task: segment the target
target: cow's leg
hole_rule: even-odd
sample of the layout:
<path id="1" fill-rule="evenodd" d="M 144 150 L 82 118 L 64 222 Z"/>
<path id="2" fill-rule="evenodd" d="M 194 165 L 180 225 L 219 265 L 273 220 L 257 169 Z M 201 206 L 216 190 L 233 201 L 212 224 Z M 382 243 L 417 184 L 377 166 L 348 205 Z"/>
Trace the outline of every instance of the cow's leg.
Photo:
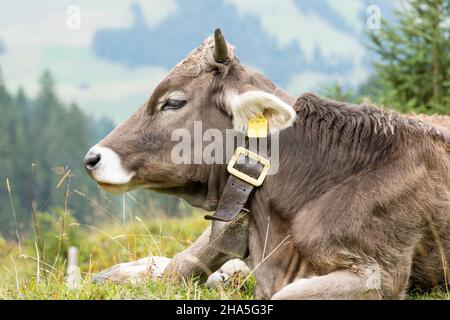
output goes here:
<path id="1" fill-rule="evenodd" d="M 211 227 L 208 227 L 202 235 L 189 247 L 175 256 L 167 267 L 165 273 L 165 275 L 172 277 L 179 277 L 188 279 L 194 276 L 198 276 L 203 280 L 204 280 L 222 266 L 226 262 L 231 259 L 231 257 L 216 250 L 209 246 L 209 242 L 211 231 Z"/>
<path id="2" fill-rule="evenodd" d="M 370 274 L 361 275 L 351 270 L 340 270 L 321 276 L 316 276 L 309 278 L 305 278 L 297 280 L 284 287 L 271 298 L 277 300 L 327 299 L 380 299 L 380 272 L 371 270 Z"/>
<path id="3" fill-rule="evenodd" d="M 118 264 L 112 267 L 94 275 L 91 281 L 101 284 L 107 280 L 115 282 L 125 282 L 129 281 L 133 282 L 148 278 L 158 278 L 162 276 L 166 267 L 170 263 L 171 259 L 169 258 L 157 256 L 149 256 L 136 261 Z"/>
<path id="4" fill-rule="evenodd" d="M 204 232 L 190 247 L 178 254 L 172 259 L 164 257 L 147 257 L 134 262 L 122 263 L 116 265 L 93 276 L 93 282 L 102 283 L 106 280 L 117 282 L 134 281 L 145 278 L 158 278 L 164 275 L 172 277 L 180 277 L 188 279 L 194 276 L 199 276 L 204 280 L 226 262 L 232 258 L 214 249 L 209 246 L 209 240 L 211 228 L 209 227 Z"/>

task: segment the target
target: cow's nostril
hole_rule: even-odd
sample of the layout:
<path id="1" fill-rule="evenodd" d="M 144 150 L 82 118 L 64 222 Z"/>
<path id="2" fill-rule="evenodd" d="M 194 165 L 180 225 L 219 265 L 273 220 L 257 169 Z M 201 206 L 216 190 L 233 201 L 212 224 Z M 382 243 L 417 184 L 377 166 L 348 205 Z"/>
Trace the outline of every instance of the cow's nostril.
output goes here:
<path id="1" fill-rule="evenodd" d="M 94 153 L 90 152 L 85 156 L 84 161 L 85 168 L 91 171 L 92 170 L 97 166 L 101 159 L 101 155 L 98 153 Z"/>

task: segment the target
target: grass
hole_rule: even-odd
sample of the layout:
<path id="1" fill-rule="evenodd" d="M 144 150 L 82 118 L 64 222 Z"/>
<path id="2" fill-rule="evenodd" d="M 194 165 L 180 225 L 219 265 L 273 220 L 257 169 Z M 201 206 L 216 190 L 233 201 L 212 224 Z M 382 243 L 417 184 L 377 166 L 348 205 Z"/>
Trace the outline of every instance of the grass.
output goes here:
<path id="1" fill-rule="evenodd" d="M 194 280 L 188 282 L 182 283 L 171 280 L 160 280 L 156 281 L 152 280 L 136 283 L 127 283 L 117 284 L 109 282 L 102 285 L 98 285 L 91 283 L 85 278 L 81 287 L 77 289 L 70 289 L 63 283 L 56 281 L 45 281 L 38 285 L 34 280 L 21 284 L 17 290 L 12 288 L 4 290 L 0 294 L 1 299 L 50 300 L 114 300 L 121 299 L 134 300 L 149 299 L 156 300 L 165 299 L 169 300 L 173 299 L 182 300 L 217 299 L 223 300 L 228 299 L 252 299 L 252 282 L 241 291 L 237 293 L 233 293 L 233 288 L 229 288 L 222 292 L 216 289 L 208 288 Z"/>
<path id="2" fill-rule="evenodd" d="M 141 282 L 120 284 L 108 282 L 102 285 L 91 283 L 92 274 L 118 263 L 132 261 L 150 255 L 171 256 L 187 247 L 198 237 L 208 224 L 199 212 L 190 217 L 182 218 L 159 217 L 142 221 L 139 217 L 126 224 L 116 223 L 100 228 L 88 225 L 82 225 L 75 222 L 66 224 L 65 237 L 61 240 L 57 228 L 58 224 L 47 223 L 55 218 L 49 217 L 40 222 L 43 248 L 40 254 L 45 256 L 44 263 L 38 256 L 34 240 L 25 241 L 20 251 L 15 243 L 0 241 L 0 299 L 159 299 L 253 299 L 254 278 L 251 278 L 244 283 L 244 277 L 237 275 L 232 279 L 230 287 L 220 289 L 208 288 L 195 279 L 187 281 L 176 281 L 169 279 L 152 280 L 147 278 Z M 81 270 L 83 279 L 80 288 L 71 289 L 65 283 L 67 247 L 75 244 L 79 250 L 78 264 Z M 62 249 L 58 257 L 58 248 Z"/>
<path id="3" fill-rule="evenodd" d="M 412 300 L 450 300 L 450 292 L 445 290 L 446 289 L 436 289 L 428 293 L 422 294 L 418 293 L 414 293 L 410 294 L 409 299 Z"/>

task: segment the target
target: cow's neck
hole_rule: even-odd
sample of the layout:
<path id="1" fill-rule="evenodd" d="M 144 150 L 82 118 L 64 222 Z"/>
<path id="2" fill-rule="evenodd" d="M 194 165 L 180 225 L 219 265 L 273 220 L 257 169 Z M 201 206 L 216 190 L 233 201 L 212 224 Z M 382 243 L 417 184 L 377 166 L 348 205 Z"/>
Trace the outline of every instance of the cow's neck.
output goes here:
<path id="1" fill-rule="evenodd" d="M 311 94 L 305 94 L 298 99 L 295 108 L 297 112 L 297 120 L 294 126 L 281 132 L 279 142 L 279 170 L 277 174 L 267 178 L 264 187 L 266 196 L 270 197 L 269 206 L 287 220 L 312 201 L 316 201 L 329 190 L 338 186 L 361 173 L 376 169 L 387 164 L 400 155 L 400 151 L 405 142 L 400 134 L 386 134 L 382 131 L 392 127 L 392 122 L 387 115 L 381 114 L 379 110 L 367 110 L 324 99 Z"/>

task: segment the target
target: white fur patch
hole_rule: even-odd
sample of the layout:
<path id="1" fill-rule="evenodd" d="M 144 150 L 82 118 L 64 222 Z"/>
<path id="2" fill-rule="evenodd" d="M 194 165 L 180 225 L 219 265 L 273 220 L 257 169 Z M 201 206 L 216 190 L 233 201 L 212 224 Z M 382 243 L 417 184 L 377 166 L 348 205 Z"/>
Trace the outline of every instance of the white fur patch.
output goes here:
<path id="1" fill-rule="evenodd" d="M 123 167 L 121 160 L 118 154 L 109 148 L 104 147 L 97 145 L 91 148 L 90 152 L 102 155 L 99 163 L 98 163 L 92 173 L 94 179 L 101 183 L 122 185 L 129 183 L 134 174 L 133 172 L 130 172 Z"/>
<path id="2" fill-rule="evenodd" d="M 209 276 L 206 282 L 206 287 L 219 287 L 225 285 L 227 282 L 234 274 L 239 273 L 246 275 L 250 273 L 250 269 L 248 267 L 245 262 L 239 259 L 232 259 L 225 263 L 220 269 L 213 273 Z"/>
<path id="3" fill-rule="evenodd" d="M 275 95 L 262 91 L 247 91 L 247 92 L 240 94 L 233 92 L 229 93 L 226 98 L 227 105 L 230 109 L 229 111 L 233 116 L 233 124 L 236 131 L 246 132 L 248 123 L 249 120 L 260 114 L 264 114 L 269 123 L 269 128 L 270 132 L 284 129 L 293 125 L 296 118 L 296 112 L 292 107 Z"/>

